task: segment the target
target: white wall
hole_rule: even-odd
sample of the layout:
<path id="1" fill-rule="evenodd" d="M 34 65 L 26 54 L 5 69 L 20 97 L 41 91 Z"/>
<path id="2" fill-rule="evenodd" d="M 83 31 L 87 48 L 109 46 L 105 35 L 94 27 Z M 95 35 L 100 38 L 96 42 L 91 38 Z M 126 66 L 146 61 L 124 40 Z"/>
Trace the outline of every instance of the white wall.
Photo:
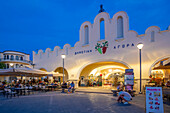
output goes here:
<path id="1" fill-rule="evenodd" d="M 48 71 L 54 71 L 57 67 L 62 67 L 62 63 L 61 54 L 65 54 L 65 50 L 67 46 L 68 48 L 68 55 L 66 56 L 65 63 L 65 67 L 68 72 L 69 76 L 69 79 L 77 79 L 79 78 L 79 74 L 83 67 L 88 64 L 91 63 L 102 61 L 107 61 L 111 60 L 116 61 L 121 61 L 127 63 L 130 67 L 134 69 L 135 78 L 139 80 L 139 52 L 137 47 L 136 47 L 139 42 L 143 42 L 144 46 L 142 50 L 142 77 L 143 79 L 147 79 L 149 78 L 150 68 L 152 65 L 156 60 L 166 56 L 170 56 L 170 44 L 169 46 L 170 38 L 170 29 L 164 31 L 160 31 L 160 28 L 156 26 L 152 26 L 148 28 L 145 32 L 145 34 L 139 35 L 135 31 L 129 30 L 129 20 L 127 15 L 126 12 L 121 11 L 117 13 L 111 18 L 110 18 L 109 14 L 105 12 L 100 13 L 95 17 L 94 22 L 93 24 L 87 21 L 82 24 L 80 28 L 79 35 L 80 33 L 79 41 L 74 45 L 76 46 L 72 47 L 68 44 L 64 45 L 63 49 L 57 46 L 52 50 L 49 48 L 47 48 L 44 53 L 43 50 L 39 50 L 37 54 L 33 51 L 33 61 L 36 66 L 35 68 L 39 69 L 40 68 L 44 68 Z M 95 45 L 98 43 L 106 42 L 104 41 L 107 40 L 109 44 L 109 45 L 105 54 L 100 54 L 96 51 L 95 50 Z M 120 16 L 124 17 L 123 18 L 123 38 L 119 39 L 117 39 L 117 17 L 119 17 Z M 100 40 L 100 29 L 99 27 L 101 18 L 103 18 L 105 23 L 105 40 Z M 84 45 L 84 26 L 88 24 L 89 30 L 89 43 L 88 45 Z M 75 52 L 83 51 L 85 50 L 92 50 L 92 52 L 81 54 L 79 54 L 75 55 Z M 155 42 L 151 42 L 151 32 L 154 31 L 155 33 Z M 129 44 L 130 46 L 124 48 L 122 48 L 123 43 L 125 45 Z M 56 56 L 56 48 L 58 51 L 58 56 Z M 47 51 L 51 51 L 49 52 L 50 54 L 48 58 Z M 132 42 L 135 46 L 131 46 Z M 116 46 L 116 49 L 114 49 L 114 46 Z M 120 45 L 120 48 L 117 47 Z"/>

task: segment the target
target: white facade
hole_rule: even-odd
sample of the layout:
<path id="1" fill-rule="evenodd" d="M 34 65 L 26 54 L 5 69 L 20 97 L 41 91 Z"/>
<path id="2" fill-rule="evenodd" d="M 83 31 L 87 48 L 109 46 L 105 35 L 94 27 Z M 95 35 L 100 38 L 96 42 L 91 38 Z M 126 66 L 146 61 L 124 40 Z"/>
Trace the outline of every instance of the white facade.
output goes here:
<path id="1" fill-rule="evenodd" d="M 39 50 L 38 53 L 33 51 L 33 63 L 37 65 L 34 67 L 38 69 L 42 68 L 48 71 L 55 71 L 57 68 L 62 67 L 62 61 L 61 54 L 66 54 L 65 63 L 65 68 L 68 73 L 68 80 L 78 80 L 81 75 L 90 73 L 92 69 L 102 66 L 107 65 L 118 65 L 125 68 L 130 68 L 134 69 L 135 80 L 138 80 L 140 76 L 139 75 L 139 51 L 137 47 L 138 42 L 144 44 L 142 51 L 142 79 L 144 83 L 149 77 L 152 68 L 159 60 L 170 57 L 170 25 L 166 31 L 161 31 L 159 27 L 155 26 L 150 27 L 145 30 L 145 34 L 138 35 L 136 31 L 129 30 L 129 18 L 126 12 L 120 11 L 115 14 L 111 19 L 109 14 L 105 12 L 99 13 L 95 18 L 93 24 L 87 21 L 82 24 L 80 28 L 79 34 L 79 41 L 72 47 L 68 44 L 64 45 L 63 49 L 57 46 L 52 50 L 49 48 L 47 48 L 44 53 L 43 50 Z M 96 44 L 99 43 L 101 44 L 108 40 L 108 47 L 105 54 L 100 54 L 95 48 Z M 100 21 L 104 19 L 105 29 L 105 39 L 100 40 Z M 138 88 L 139 84 L 138 82 L 136 86 Z M 87 35 L 88 32 L 88 37 Z"/>
<path id="2" fill-rule="evenodd" d="M 3 51 L 5 52 L 1 52 L 0 55 L 0 62 L 4 63 L 6 66 L 5 68 L 7 69 L 10 68 L 16 68 L 23 67 L 27 66 L 25 67 L 30 67 L 32 63 L 32 61 L 30 61 L 30 55 L 28 54 L 22 53 L 24 52 L 12 51 Z M 6 80 L 8 81 L 9 79 L 9 77 L 0 77 L 0 79 L 1 81 Z M 10 65 L 11 64 L 13 65 Z"/>

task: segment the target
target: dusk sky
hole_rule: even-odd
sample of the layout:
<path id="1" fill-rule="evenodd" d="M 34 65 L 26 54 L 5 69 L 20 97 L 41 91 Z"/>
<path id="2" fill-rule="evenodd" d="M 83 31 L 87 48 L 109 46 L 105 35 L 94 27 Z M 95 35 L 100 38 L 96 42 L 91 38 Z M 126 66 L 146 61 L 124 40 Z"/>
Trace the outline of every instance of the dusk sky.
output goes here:
<path id="1" fill-rule="evenodd" d="M 79 30 L 82 23 L 86 21 L 90 21 L 92 23 L 100 8 L 100 4 L 103 4 L 104 8 L 112 19 L 113 15 L 119 11 L 124 11 L 128 13 L 129 19 L 129 24 L 130 30 L 135 30 L 139 34 L 143 34 L 148 27 L 153 26 L 159 26 L 162 30 L 166 30 L 170 23 L 170 0 L 1 0 L 0 3 L 0 52 L 7 50 L 12 50 L 24 52 L 32 55 L 32 50 L 37 52 L 40 48 L 45 51 L 46 48 L 50 48 L 53 50 L 55 46 L 59 46 L 62 48 L 67 43 L 73 47 L 76 42 L 79 41 Z"/>

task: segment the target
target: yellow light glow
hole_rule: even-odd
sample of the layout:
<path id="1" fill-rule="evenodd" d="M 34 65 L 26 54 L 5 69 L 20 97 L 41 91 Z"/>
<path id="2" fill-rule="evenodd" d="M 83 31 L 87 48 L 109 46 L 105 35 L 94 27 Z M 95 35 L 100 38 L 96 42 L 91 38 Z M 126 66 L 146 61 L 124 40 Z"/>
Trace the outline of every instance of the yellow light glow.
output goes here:
<path id="1" fill-rule="evenodd" d="M 12 63 L 10 63 L 10 66 L 14 66 L 14 64 Z"/>
<path id="2" fill-rule="evenodd" d="M 95 75 L 97 71 L 97 69 L 95 69 L 91 71 L 90 75 L 93 74 L 91 75 Z"/>
<path id="3" fill-rule="evenodd" d="M 107 70 L 110 72 L 112 72 L 112 69 Z"/>

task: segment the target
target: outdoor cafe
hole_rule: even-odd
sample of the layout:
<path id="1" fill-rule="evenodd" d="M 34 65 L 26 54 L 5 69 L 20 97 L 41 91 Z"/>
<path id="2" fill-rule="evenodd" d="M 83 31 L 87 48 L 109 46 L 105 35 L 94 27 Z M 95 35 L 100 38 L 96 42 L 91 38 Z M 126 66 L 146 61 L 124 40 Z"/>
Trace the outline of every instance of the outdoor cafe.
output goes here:
<path id="1" fill-rule="evenodd" d="M 12 99 L 12 96 L 16 96 L 25 95 L 34 94 L 32 93 L 40 92 L 55 91 L 60 87 L 61 83 L 60 83 L 56 80 L 52 80 L 53 76 L 61 76 L 60 74 L 56 73 L 47 72 L 35 69 L 29 68 L 21 68 L 13 69 L 15 68 L 10 68 L 8 69 L 0 69 L 0 76 L 7 76 L 11 77 L 11 80 L 7 82 L 8 81 L 0 81 L 0 93 L 1 93 L 6 97 L 8 98 L 10 96 Z M 21 79 L 18 79 L 19 78 Z"/>

